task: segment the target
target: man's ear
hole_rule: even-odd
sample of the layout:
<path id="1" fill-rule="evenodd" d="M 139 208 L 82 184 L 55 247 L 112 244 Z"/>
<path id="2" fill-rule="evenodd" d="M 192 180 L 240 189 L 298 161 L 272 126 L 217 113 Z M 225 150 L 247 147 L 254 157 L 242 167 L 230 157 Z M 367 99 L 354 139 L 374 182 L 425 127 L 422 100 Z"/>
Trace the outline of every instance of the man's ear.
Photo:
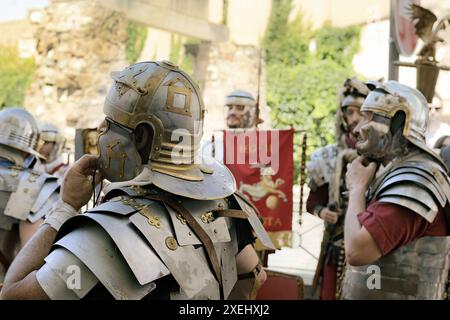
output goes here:
<path id="1" fill-rule="evenodd" d="M 150 125 L 146 124 L 141 124 L 137 126 L 134 132 L 135 136 L 135 141 L 136 147 L 141 157 L 143 164 L 147 164 L 149 159 L 150 153 L 152 149 L 153 133 L 153 129 Z"/>

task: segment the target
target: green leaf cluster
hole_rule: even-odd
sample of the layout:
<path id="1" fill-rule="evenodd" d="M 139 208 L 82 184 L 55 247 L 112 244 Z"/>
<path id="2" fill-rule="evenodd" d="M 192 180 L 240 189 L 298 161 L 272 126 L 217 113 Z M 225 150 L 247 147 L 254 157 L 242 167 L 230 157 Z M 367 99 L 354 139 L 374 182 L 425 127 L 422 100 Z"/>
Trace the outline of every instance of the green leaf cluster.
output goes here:
<path id="1" fill-rule="evenodd" d="M 355 74 L 352 64 L 353 57 L 359 49 L 360 35 L 360 28 L 355 26 L 339 28 L 326 24 L 320 29 L 313 31 L 301 11 L 293 21 L 288 21 L 292 8 L 292 0 L 273 0 L 271 16 L 266 34 L 263 42 L 267 72 L 267 103 L 271 110 L 272 122 L 275 128 L 283 128 L 292 127 L 306 130 L 308 135 L 308 155 L 317 148 L 335 142 L 335 113 L 338 102 L 338 92 L 347 77 L 351 77 Z M 295 141 L 295 173 L 297 179 L 301 154 L 301 136 L 297 135 Z"/>
<path id="2" fill-rule="evenodd" d="M 129 21 L 127 27 L 127 36 L 125 52 L 127 62 L 131 64 L 137 61 L 141 53 L 144 46 L 147 35 L 147 28 L 131 21 Z"/>
<path id="3" fill-rule="evenodd" d="M 22 107 L 23 105 L 26 91 L 31 83 L 34 72 L 36 68 L 34 58 L 20 58 L 17 49 L 14 47 L 0 47 L 0 108 L 7 106 L 13 106 Z"/>

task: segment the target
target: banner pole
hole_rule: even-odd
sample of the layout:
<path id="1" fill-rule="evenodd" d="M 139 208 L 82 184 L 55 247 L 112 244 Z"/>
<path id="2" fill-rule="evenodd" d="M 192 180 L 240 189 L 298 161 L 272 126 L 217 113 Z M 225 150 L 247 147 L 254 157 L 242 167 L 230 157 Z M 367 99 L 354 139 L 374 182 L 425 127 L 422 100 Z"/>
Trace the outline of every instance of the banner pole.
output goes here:
<path id="1" fill-rule="evenodd" d="M 306 159 L 307 136 L 307 135 L 306 131 L 303 136 L 302 147 L 302 151 L 301 162 L 299 178 L 300 180 L 300 189 L 299 210 L 299 222 L 300 226 L 302 225 L 302 221 L 303 203 L 303 195 L 305 180 Z"/>

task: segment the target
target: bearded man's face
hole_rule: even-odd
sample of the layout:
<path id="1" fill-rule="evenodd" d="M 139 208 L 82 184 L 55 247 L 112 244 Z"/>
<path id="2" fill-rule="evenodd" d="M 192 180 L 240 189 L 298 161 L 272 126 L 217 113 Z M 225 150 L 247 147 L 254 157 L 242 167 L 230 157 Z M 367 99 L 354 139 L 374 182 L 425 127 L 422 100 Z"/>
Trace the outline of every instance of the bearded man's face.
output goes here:
<path id="1" fill-rule="evenodd" d="M 236 129 L 237 128 L 252 128 L 254 125 L 254 112 L 253 108 L 249 106 L 239 105 L 227 105 L 227 115 L 226 119 L 228 128 Z"/>
<path id="2" fill-rule="evenodd" d="M 356 148 L 359 154 L 371 161 L 382 162 L 390 148 L 392 141 L 392 135 L 390 131 L 389 124 L 376 121 L 374 121 L 374 114 L 371 112 L 362 112 L 362 119 L 354 129 L 353 132 L 357 139 Z"/>

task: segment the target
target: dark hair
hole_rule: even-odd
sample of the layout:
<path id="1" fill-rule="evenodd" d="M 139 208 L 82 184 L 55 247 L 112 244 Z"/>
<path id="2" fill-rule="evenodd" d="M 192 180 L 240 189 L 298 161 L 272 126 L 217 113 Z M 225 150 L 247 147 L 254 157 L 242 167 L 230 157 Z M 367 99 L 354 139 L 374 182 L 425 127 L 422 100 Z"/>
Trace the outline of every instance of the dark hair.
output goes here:
<path id="1" fill-rule="evenodd" d="M 147 164 L 152 150 L 152 145 L 154 133 L 153 127 L 146 123 L 140 123 L 134 131 L 136 141 L 135 142 L 143 164 Z"/>
<path id="2" fill-rule="evenodd" d="M 391 151 L 394 154 L 402 156 L 407 154 L 410 150 L 410 145 L 407 139 L 403 136 L 403 132 L 405 124 L 406 115 L 403 111 L 399 111 L 391 118 L 390 125 L 390 132 L 392 136 Z"/>

